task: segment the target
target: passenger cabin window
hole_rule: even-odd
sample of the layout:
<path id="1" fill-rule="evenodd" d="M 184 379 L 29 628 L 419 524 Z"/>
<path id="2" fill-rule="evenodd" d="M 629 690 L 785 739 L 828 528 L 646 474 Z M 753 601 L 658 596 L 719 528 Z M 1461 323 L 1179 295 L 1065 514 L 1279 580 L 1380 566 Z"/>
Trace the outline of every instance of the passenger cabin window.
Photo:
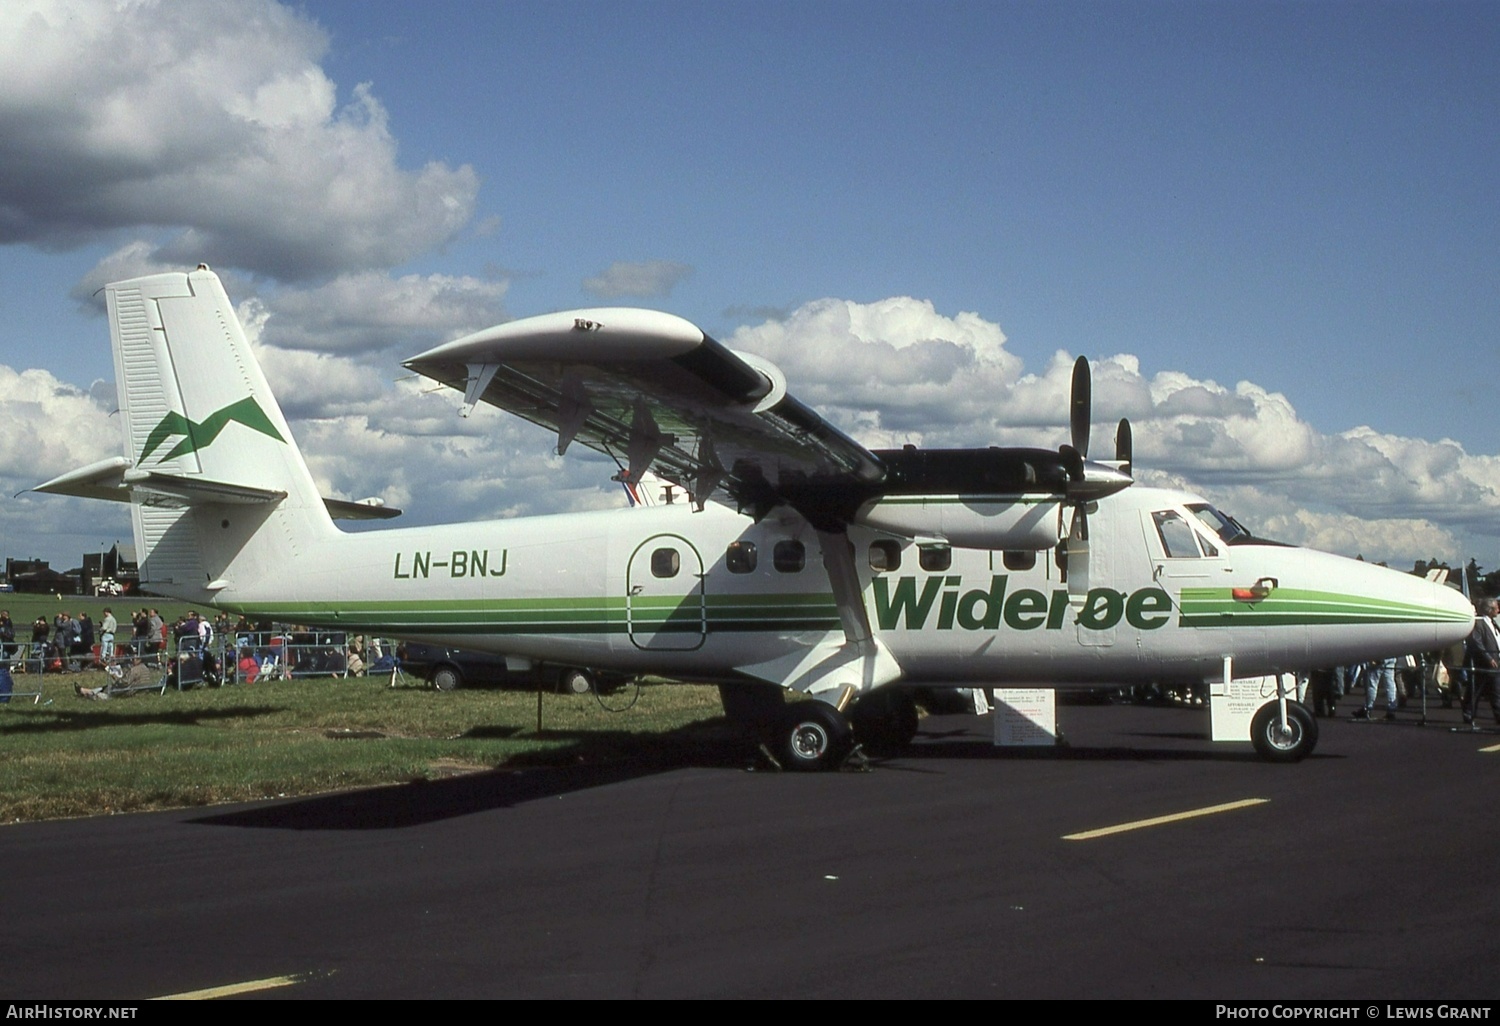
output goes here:
<path id="1" fill-rule="evenodd" d="M 680 556 L 677 550 L 670 548 L 661 548 L 653 551 L 651 558 L 651 573 L 658 578 L 671 578 L 677 576 L 680 570 Z"/>
<path id="2" fill-rule="evenodd" d="M 948 570 L 951 565 L 951 548 L 946 545 L 921 545 L 919 549 L 919 565 L 924 571 L 933 572 L 940 572 Z"/>
<path id="3" fill-rule="evenodd" d="M 893 571 L 899 569 L 901 562 L 901 552 L 899 543 L 893 540 L 883 539 L 872 542 L 869 549 L 869 562 L 871 569 L 878 571 Z"/>
<path id="4" fill-rule="evenodd" d="M 1174 510 L 1154 512 L 1152 515 L 1165 555 L 1170 558 L 1195 558 L 1201 556 L 1196 534 L 1181 515 Z"/>
<path id="5" fill-rule="evenodd" d="M 1003 554 L 1003 565 L 1007 570 L 1017 572 L 1028 571 L 1035 567 L 1037 560 L 1037 553 L 1033 550 L 1006 550 Z"/>
<path id="6" fill-rule="evenodd" d="M 782 573 L 796 573 L 801 572 L 805 565 L 806 554 L 804 544 L 800 541 L 793 539 L 785 539 L 777 542 L 773 549 L 773 561 L 775 569 Z"/>
<path id="7" fill-rule="evenodd" d="M 756 545 L 749 541 L 735 541 L 729 545 L 726 554 L 726 567 L 731 573 L 740 574 L 752 573 L 756 569 L 757 561 L 757 554 Z"/>

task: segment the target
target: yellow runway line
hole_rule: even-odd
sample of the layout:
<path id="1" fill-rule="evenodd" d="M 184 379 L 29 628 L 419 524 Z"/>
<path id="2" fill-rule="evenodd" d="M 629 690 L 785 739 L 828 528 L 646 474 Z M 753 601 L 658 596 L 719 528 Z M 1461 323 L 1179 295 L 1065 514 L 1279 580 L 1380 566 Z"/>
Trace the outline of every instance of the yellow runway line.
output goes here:
<path id="1" fill-rule="evenodd" d="M 1479 748 L 1480 752 L 1488 753 L 1500 751 L 1500 744 Z"/>
<path id="2" fill-rule="evenodd" d="M 1064 836 L 1063 840 L 1087 840 L 1140 829 L 1196 818 L 1268 803 L 1270 799 L 1258 798 L 1251 798 L 1219 805 L 1085 831 Z"/>
<path id="3" fill-rule="evenodd" d="M 200 990 L 162 996 L 152 1000 L 206 1000 L 233 996 L 301 983 L 305 976 L 280 976 L 259 980 L 245 982 Z"/>

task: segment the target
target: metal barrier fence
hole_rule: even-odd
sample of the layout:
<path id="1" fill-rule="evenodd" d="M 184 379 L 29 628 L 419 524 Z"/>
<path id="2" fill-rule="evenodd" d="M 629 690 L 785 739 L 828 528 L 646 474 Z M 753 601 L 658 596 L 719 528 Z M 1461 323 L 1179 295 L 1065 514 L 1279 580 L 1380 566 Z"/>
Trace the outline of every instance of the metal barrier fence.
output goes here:
<path id="1" fill-rule="evenodd" d="M 135 654 L 167 675 L 167 685 L 181 689 L 205 685 L 249 683 L 262 678 L 289 679 L 342 675 L 372 669 L 389 673 L 388 657 L 394 654 L 395 643 L 355 636 L 353 649 L 347 632 L 274 625 L 270 630 L 232 632 L 212 637 L 205 649 L 195 637 L 169 638 L 164 649 L 159 643 L 146 643 L 147 652 L 135 653 L 142 641 L 134 638 L 117 645 L 116 662 L 128 666 Z M 7 661 L 18 675 L 38 675 L 96 669 L 102 666 L 98 645 L 90 652 L 61 653 L 49 644 L 23 642 L 15 645 Z M 17 687 L 15 694 L 31 694 Z"/>
<path id="2" fill-rule="evenodd" d="M 223 683 L 248 683 L 262 678 L 289 679 L 341 675 L 347 672 L 349 638 L 345 632 L 294 628 L 274 628 L 268 631 L 234 632 L 232 636 L 214 638 L 209 646 L 208 674 L 217 672 Z M 183 639 L 177 648 L 180 687 L 204 681 L 204 661 L 196 641 Z"/>

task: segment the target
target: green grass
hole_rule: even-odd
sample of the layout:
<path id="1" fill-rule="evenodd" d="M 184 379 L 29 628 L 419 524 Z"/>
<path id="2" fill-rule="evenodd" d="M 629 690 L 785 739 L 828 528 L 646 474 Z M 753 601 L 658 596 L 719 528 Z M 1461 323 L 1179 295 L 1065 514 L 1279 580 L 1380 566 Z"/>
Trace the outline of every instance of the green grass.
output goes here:
<path id="1" fill-rule="evenodd" d="M 41 704 L 18 696 L 0 707 L 0 823 L 211 804 L 435 778 L 507 765 L 566 764 L 682 758 L 706 737 L 723 740 L 712 724 L 722 713 L 716 688 L 648 682 L 631 708 L 611 712 L 592 696 L 541 695 L 542 731 L 537 731 L 538 697 L 533 691 L 473 690 L 439 693 L 417 682 L 391 688 L 385 679 L 308 679 L 93 700 L 78 698 L 73 685 L 102 686 L 103 673 L 44 676 Z M 603 705 L 624 706 L 629 692 L 603 696 Z M 32 689 L 36 676 L 19 675 L 17 689 Z"/>

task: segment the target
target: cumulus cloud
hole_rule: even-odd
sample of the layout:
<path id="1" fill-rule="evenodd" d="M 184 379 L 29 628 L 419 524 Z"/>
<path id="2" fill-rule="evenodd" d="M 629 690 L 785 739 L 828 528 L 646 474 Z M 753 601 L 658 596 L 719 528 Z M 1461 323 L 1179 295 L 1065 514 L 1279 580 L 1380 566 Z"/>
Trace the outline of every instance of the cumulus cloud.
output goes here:
<path id="1" fill-rule="evenodd" d="M 121 422 L 110 414 L 116 408 L 114 389 L 102 382 L 87 391 L 62 381 L 47 371 L 37 369 L 17 370 L 0 364 L 0 487 L 6 498 L 0 505 L 0 538 L 8 545 L 0 556 L 48 558 L 58 550 L 72 554 L 96 550 L 101 541 L 129 540 L 129 522 L 124 505 L 41 495 L 23 491 L 57 475 L 119 453 L 121 445 Z M 18 539 L 46 538 L 47 548 L 38 552 L 14 547 Z"/>
<path id="2" fill-rule="evenodd" d="M 0 476 L 33 484 L 62 472 L 115 453 L 121 443 L 121 426 L 109 417 L 114 407 L 112 390 L 99 389 L 98 397 L 39 369 L 15 370 L 0 364 L 0 440 Z"/>
<path id="3" fill-rule="evenodd" d="M 1122 415 L 1132 420 L 1137 477 L 1235 502 L 1258 533 L 1349 555 L 1403 562 L 1436 555 L 1459 558 L 1500 536 L 1500 457 L 1471 455 L 1455 442 L 1401 438 L 1362 427 L 1326 436 L 1303 421 L 1286 397 L 1246 381 L 1229 387 L 1169 370 L 1148 377 L 1133 354 L 1093 358 L 1094 456 L 1111 456 L 1113 425 Z M 728 343 L 772 360 L 786 373 L 791 390 L 866 445 L 1058 445 L 1065 441 L 1073 354 L 1059 352 L 1038 373 L 1025 373 L 998 326 L 970 313 L 948 318 L 922 300 L 894 298 L 868 304 L 831 299 L 815 301 L 774 320 L 737 331 Z"/>
<path id="4" fill-rule="evenodd" d="M 505 320 L 502 302 L 509 284 L 504 281 L 489 281 L 467 276 L 409 275 L 393 279 L 379 270 L 343 275 L 315 289 L 282 289 L 263 300 L 267 314 L 264 339 L 267 343 L 284 348 L 352 353 L 377 351 L 398 345 L 410 356 L 421 349 Z"/>
<path id="5" fill-rule="evenodd" d="M 829 298 L 806 304 L 786 317 L 736 331 L 728 344 L 766 357 L 781 368 L 798 397 L 827 410 L 842 427 L 861 423 L 866 435 L 904 441 L 966 434 L 962 424 L 992 420 L 998 410 L 991 393 L 1011 391 L 1021 368 L 1021 361 L 1004 349 L 1005 338 L 999 327 L 967 312 L 951 318 L 937 314 L 929 301 L 898 297 L 867 305 Z"/>
<path id="6" fill-rule="evenodd" d="M 367 85 L 358 85 L 345 103 L 318 63 L 328 46 L 324 32 L 304 15 L 270 0 L 183 0 L 110 3 L 97 0 L 17 0 L 0 8 L 0 241 L 66 249 L 108 237 L 116 230 L 149 226 L 163 233 L 148 260 L 180 267 L 208 258 L 280 280 L 300 280 L 355 270 L 395 266 L 454 237 L 473 215 L 478 181 L 473 169 L 434 162 L 414 171 L 400 168 L 384 108 Z"/>
<path id="7" fill-rule="evenodd" d="M 693 272 L 690 266 L 672 261 L 657 260 L 642 262 L 614 262 L 602 274 L 583 280 L 582 287 L 585 292 L 599 299 L 613 299 L 625 297 L 646 298 L 659 298 L 668 296 L 677 285 Z"/>

